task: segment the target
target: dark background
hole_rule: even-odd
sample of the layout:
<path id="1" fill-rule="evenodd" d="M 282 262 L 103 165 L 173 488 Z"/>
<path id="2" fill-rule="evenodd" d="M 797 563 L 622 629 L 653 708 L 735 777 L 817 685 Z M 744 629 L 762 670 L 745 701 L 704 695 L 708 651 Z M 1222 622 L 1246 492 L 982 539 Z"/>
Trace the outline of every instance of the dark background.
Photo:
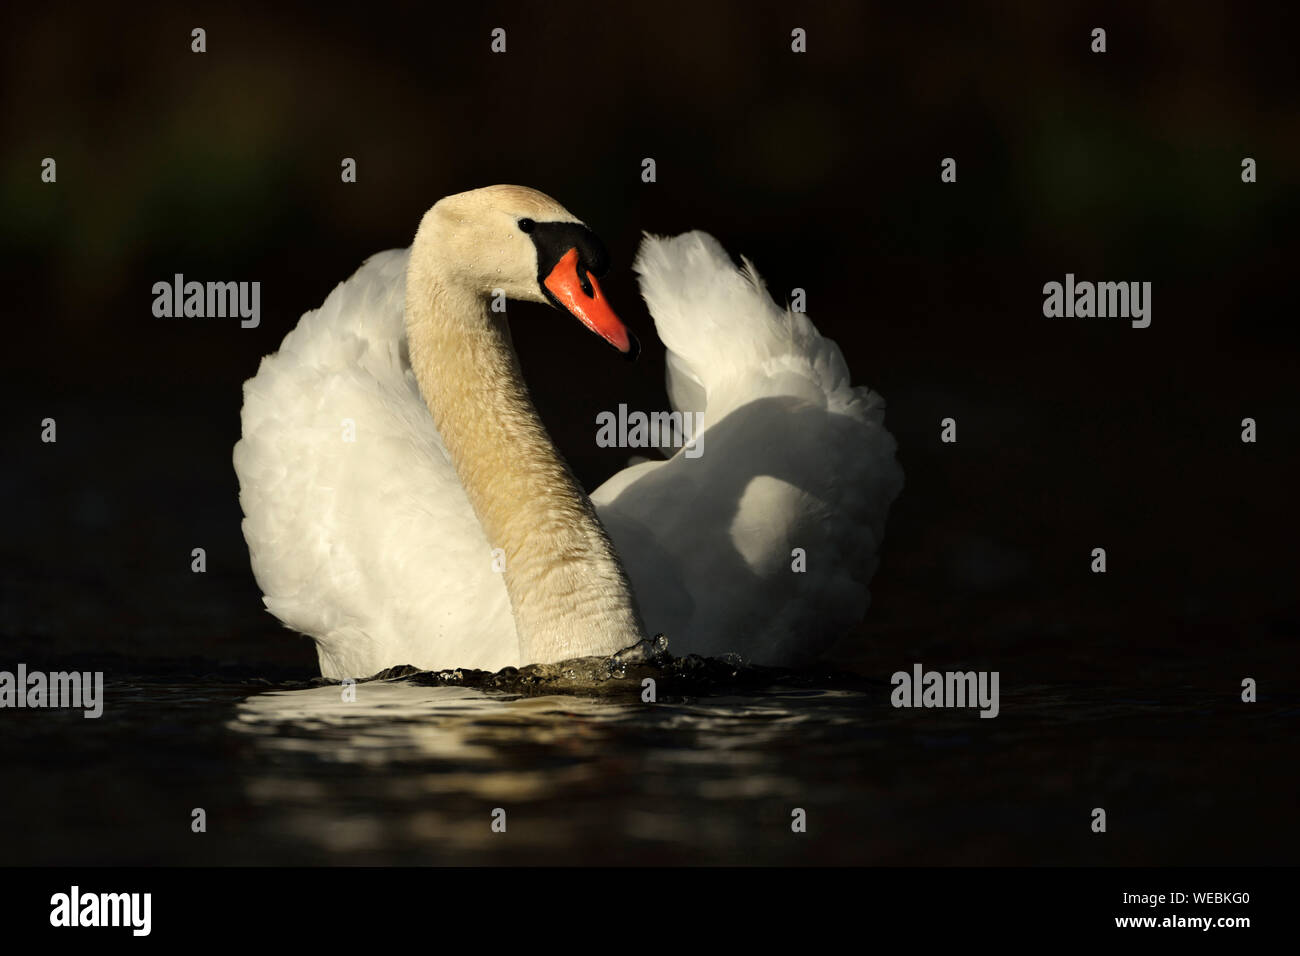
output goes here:
<path id="1" fill-rule="evenodd" d="M 804 287 L 812 320 L 842 346 L 856 380 L 883 393 L 908 483 L 892 514 L 868 620 L 835 650 L 836 662 L 879 678 L 907 663 L 1001 669 L 1003 680 L 1091 678 L 1136 689 L 1178 685 L 1232 697 L 1244 675 L 1258 678 L 1265 694 L 1293 684 L 1296 636 L 1297 335 L 1292 281 L 1300 245 L 1295 16 L 1220 4 L 983 4 L 940 12 L 918 5 L 680 4 L 420 4 L 267 11 L 254 4 L 121 12 L 91 4 L 4 14 L 0 178 L 6 346 L 0 353 L 5 458 L 0 639 L 29 665 L 116 655 L 137 670 L 222 667 L 252 674 L 315 674 L 315 652 L 262 611 L 242 540 L 231 449 L 239 434 L 240 385 L 293 325 L 375 250 L 408 245 L 422 212 L 442 195 L 496 182 L 519 182 L 552 194 L 604 237 L 616 264 L 604 288 L 647 349 L 634 367 L 546 308 L 512 305 L 517 346 L 537 402 L 561 449 L 591 488 L 622 466 L 626 452 L 594 447 L 595 412 L 614 407 L 665 408 L 662 353 L 629 268 L 641 233 L 705 229 L 755 262 L 779 300 Z M 1042 284 L 1069 271 L 1081 279 L 1153 282 L 1153 324 L 1042 318 Z M 189 278 L 262 282 L 262 322 L 153 318 L 151 285 L 179 271 Z M 940 444 L 939 420 L 957 418 L 959 443 Z M 1107 28 L 1109 53 L 1089 52 L 1091 27 Z M 492 27 L 508 29 L 508 53 L 488 52 Z M 1107 548 L 1109 573 L 1090 574 L 1090 550 Z M 1242 417 L 1259 421 L 1258 444 L 1239 442 Z M 939 161 L 957 158 L 958 183 L 940 184 Z M 792 27 L 808 30 L 808 54 L 789 52 Z M 40 420 L 58 420 L 58 444 L 40 443 Z M 58 184 L 40 182 L 42 157 L 58 160 Z M 1258 160 L 1258 184 L 1240 182 L 1243 156 Z M 359 182 L 340 183 L 341 158 L 356 158 Z M 191 548 L 207 549 L 208 573 L 190 573 Z M 190 53 L 192 27 L 207 29 L 208 53 Z M 642 184 L 640 160 L 654 157 L 659 181 Z"/>

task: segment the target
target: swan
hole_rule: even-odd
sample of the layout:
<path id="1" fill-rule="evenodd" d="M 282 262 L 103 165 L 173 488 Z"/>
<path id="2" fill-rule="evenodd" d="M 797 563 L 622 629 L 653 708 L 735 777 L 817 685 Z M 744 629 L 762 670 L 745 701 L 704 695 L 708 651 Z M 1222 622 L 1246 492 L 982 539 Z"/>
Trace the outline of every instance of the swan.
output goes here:
<path id="1" fill-rule="evenodd" d="M 694 449 L 631 464 L 587 496 L 549 439 L 522 379 L 504 313 L 492 307 L 503 298 L 557 305 L 629 358 L 639 347 L 600 289 L 608 254 L 591 230 L 554 200 L 530 188 L 501 185 L 446 196 L 424 214 L 410 248 L 377 253 L 301 320 L 244 386 L 240 437 L 233 454 L 250 562 L 266 608 L 287 626 L 314 638 L 323 677 L 362 677 L 396 665 L 489 670 L 615 653 L 662 631 L 676 654 L 735 655 L 757 664 L 799 663 L 813 657 L 864 616 L 888 509 L 903 485 L 893 437 L 883 427 L 883 399 L 865 387 L 852 387 L 841 351 L 804 316 L 775 305 L 750 262 L 737 269 L 718 242 L 703 232 L 643 240 L 634 268 L 667 355 L 667 389 L 674 411 L 703 413 Z"/>

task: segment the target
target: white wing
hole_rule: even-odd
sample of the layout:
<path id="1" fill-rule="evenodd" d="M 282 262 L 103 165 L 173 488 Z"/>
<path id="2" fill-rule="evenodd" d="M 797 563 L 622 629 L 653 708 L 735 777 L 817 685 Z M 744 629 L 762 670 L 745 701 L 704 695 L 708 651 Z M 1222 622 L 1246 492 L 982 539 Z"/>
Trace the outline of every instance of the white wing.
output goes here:
<path id="1" fill-rule="evenodd" d="M 364 677 L 386 666 L 407 663 L 427 668 L 466 667 L 493 669 L 518 663 L 517 638 L 502 575 L 493 571 L 491 550 L 448 457 L 409 366 L 403 321 L 407 249 L 373 255 L 354 276 L 337 287 L 318 310 L 307 314 L 244 386 L 243 437 L 233 451 L 252 566 L 268 609 L 288 626 L 316 637 L 323 675 Z"/>
<path id="2" fill-rule="evenodd" d="M 756 663 L 791 663 L 814 656 L 864 617 L 888 508 L 903 484 L 893 439 L 883 427 L 883 401 L 868 389 L 850 387 L 847 367 L 835 342 L 820 336 L 806 317 L 775 305 L 749 262 L 738 271 L 718 242 L 703 232 L 663 239 L 646 237 L 636 262 L 641 288 L 668 352 L 668 391 L 675 410 L 705 413 L 699 458 L 679 450 L 670 460 L 633 465 L 601 486 L 592 497 L 628 569 L 649 631 L 666 633 L 673 653 L 736 654 Z M 798 571 L 798 548 L 807 570 Z"/>

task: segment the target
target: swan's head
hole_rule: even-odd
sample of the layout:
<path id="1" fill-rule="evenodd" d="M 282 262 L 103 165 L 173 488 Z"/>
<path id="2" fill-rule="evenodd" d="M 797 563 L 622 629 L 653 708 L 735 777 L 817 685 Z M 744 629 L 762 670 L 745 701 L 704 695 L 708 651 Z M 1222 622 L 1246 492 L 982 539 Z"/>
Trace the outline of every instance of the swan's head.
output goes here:
<path id="1" fill-rule="evenodd" d="M 547 195 L 522 186 L 497 185 L 448 196 L 433 206 L 422 220 L 414 245 L 424 254 L 434 258 L 442 275 L 487 298 L 500 292 L 510 299 L 548 303 L 562 308 L 631 359 L 639 352 L 639 343 L 613 311 L 596 280 L 608 270 L 608 256 L 602 243 L 584 224 Z"/>

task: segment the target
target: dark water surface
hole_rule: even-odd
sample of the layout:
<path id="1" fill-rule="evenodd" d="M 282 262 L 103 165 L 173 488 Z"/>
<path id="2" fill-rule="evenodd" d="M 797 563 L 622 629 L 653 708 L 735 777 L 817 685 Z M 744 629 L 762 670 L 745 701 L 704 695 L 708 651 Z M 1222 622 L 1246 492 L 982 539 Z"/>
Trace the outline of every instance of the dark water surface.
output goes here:
<path id="1" fill-rule="evenodd" d="M 296 864 L 661 863 L 1091 864 L 1278 863 L 1296 859 L 1294 761 L 1298 702 L 1272 700 L 1251 706 L 1185 686 L 1143 699 L 1115 699 L 1113 691 L 1084 683 L 1017 686 L 1003 676 L 1000 716 L 981 720 L 977 712 L 892 709 L 889 683 L 829 672 L 783 672 L 695 660 L 693 666 L 642 663 L 575 694 L 586 675 L 560 666 L 547 676 L 410 673 L 358 683 L 351 702 L 337 683 L 108 673 L 104 717 L 88 721 L 77 711 L 9 711 L 4 749 L 4 800 L 10 822 L 0 864 Z M 641 701 L 641 679 L 659 674 L 658 702 Z M 1108 833 L 1090 832 L 1092 808 L 1107 808 Z M 807 833 L 791 832 L 792 809 L 807 811 Z M 191 811 L 206 810 L 207 833 L 191 833 Z M 490 828 L 494 808 L 506 810 L 506 833 Z"/>

